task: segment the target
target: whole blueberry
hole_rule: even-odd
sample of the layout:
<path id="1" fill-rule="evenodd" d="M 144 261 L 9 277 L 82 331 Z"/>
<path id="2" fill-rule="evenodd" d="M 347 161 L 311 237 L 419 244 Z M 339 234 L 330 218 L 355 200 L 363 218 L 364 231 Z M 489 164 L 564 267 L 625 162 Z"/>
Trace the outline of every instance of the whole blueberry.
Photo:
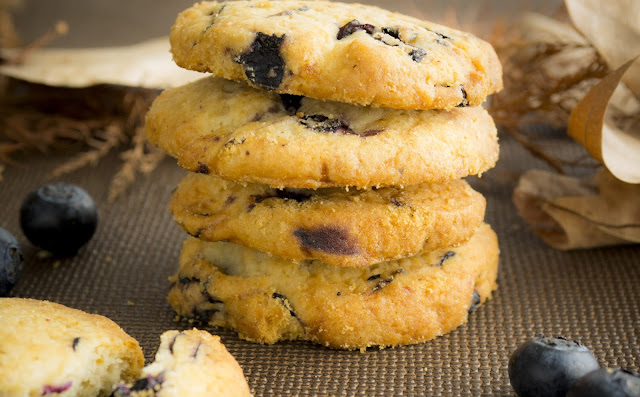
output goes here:
<path id="1" fill-rule="evenodd" d="M 570 387 L 579 379 L 586 374 L 599 368 L 599 364 L 591 351 L 586 347 L 575 341 L 560 337 L 553 338 L 551 337 L 539 336 L 521 344 L 511 355 L 508 365 L 509 379 L 514 390 L 519 397 L 530 397 L 543 396 L 548 397 L 565 396 Z"/>
<path id="2" fill-rule="evenodd" d="M 23 256 L 19 245 L 15 237 L 9 232 L 3 228 L 0 228 L 0 297 L 5 297 L 15 285 L 21 277 L 23 270 Z"/>
<path id="3" fill-rule="evenodd" d="M 569 391 L 566 397 L 640 397 L 640 375 L 621 369 L 602 368 L 589 373 L 577 381 Z"/>
<path id="4" fill-rule="evenodd" d="M 76 185 L 59 182 L 45 185 L 41 187 L 27 196 L 21 208 L 20 219 L 22 229 L 26 237 L 35 245 L 56 255 L 75 255 L 79 249 L 90 240 L 96 229 L 98 217 L 97 209 L 94 201 L 86 191 Z"/>

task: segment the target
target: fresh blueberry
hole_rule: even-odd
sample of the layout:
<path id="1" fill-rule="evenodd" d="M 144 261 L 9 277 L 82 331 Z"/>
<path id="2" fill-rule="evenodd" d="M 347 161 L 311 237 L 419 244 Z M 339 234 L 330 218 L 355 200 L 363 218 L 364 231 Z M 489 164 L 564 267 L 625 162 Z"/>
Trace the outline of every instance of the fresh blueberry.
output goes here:
<path id="1" fill-rule="evenodd" d="M 0 297 L 7 296 L 10 291 L 20 278 L 23 271 L 23 256 L 19 245 L 16 239 L 11 233 L 0 227 Z"/>
<path id="2" fill-rule="evenodd" d="M 584 375 L 599 368 L 597 360 L 591 351 L 586 347 L 575 341 L 560 337 L 555 338 L 540 336 L 523 343 L 511 355 L 508 365 L 509 379 L 514 390 L 519 397 L 536 397 L 540 396 L 549 397 L 563 397 L 574 383 Z"/>
<path id="3" fill-rule="evenodd" d="M 94 201 L 86 191 L 75 185 L 60 182 L 46 185 L 41 187 L 27 196 L 21 208 L 20 219 L 22 229 L 26 237 L 35 245 L 54 254 L 63 256 L 76 254 L 79 248 L 90 240 L 96 229 L 98 217 L 97 209 Z"/>
<path id="4" fill-rule="evenodd" d="M 640 397 L 640 375 L 621 369 L 602 368 L 589 373 L 577 381 L 569 391 L 566 397 Z"/>

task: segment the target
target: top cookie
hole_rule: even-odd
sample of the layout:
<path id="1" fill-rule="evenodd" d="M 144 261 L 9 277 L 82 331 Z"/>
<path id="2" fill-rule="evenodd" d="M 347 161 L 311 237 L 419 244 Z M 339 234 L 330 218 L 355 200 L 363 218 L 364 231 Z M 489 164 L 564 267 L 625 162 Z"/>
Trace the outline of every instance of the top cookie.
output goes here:
<path id="1" fill-rule="evenodd" d="M 258 87 L 279 92 L 355 104 L 402 109 L 450 109 L 457 106 L 478 106 L 491 94 L 502 88 L 502 70 L 497 56 L 490 44 L 470 34 L 372 6 L 322 1 L 261 1 L 241 0 L 230 2 L 202 2 L 180 13 L 171 31 L 171 49 L 175 62 L 182 67 L 234 80 L 245 80 Z"/>

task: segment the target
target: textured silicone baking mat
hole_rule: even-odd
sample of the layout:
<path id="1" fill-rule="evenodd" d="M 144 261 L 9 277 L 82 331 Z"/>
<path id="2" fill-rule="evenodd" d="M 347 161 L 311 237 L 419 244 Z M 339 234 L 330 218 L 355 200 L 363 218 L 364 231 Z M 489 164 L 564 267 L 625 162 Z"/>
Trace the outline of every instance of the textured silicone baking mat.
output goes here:
<path id="1" fill-rule="evenodd" d="M 424 344 L 383 350 L 372 349 L 364 353 L 329 350 L 303 341 L 264 346 L 239 340 L 232 332 L 205 327 L 219 336 L 240 363 L 256 396 L 303 395 L 307 396 L 512 395 L 507 374 L 508 357 L 517 344 L 539 333 L 572 337 L 591 347 L 602 364 L 638 370 L 640 362 L 640 247 L 622 247 L 571 252 L 559 252 L 548 247 L 529 231 L 517 214 L 511 200 L 511 194 L 520 172 L 535 167 L 545 167 L 507 136 L 501 136 L 502 155 L 497 168 L 485 174 L 481 180 L 471 179 L 473 186 L 487 197 L 488 205 L 486 219 L 498 233 L 501 249 L 501 264 L 498 289 L 491 300 L 472 315 L 468 323 L 450 334 Z M 170 158 L 149 176 L 139 176 L 135 186 L 113 204 L 106 204 L 108 182 L 120 165 L 115 153 L 94 168 L 86 168 L 60 179 L 83 186 L 99 202 L 100 218 L 97 233 L 76 257 L 59 261 L 38 258 L 38 250 L 28 243 L 19 228 L 19 209 L 25 194 L 50 180 L 47 173 L 65 157 L 39 155 L 22 158 L 20 166 L 7 168 L 0 183 L 0 225 L 12 231 L 18 238 L 25 254 L 25 274 L 13 292 L 15 296 L 45 299 L 110 317 L 141 342 L 147 359 L 152 359 L 159 342 L 159 335 L 167 329 L 190 328 L 191 324 L 174 322 L 174 314 L 166 299 L 169 284 L 166 278 L 176 270 L 180 245 L 185 235 L 172 220 L 167 208 L 171 192 L 184 173 Z M 549 137 L 547 143 L 559 150 L 573 150 L 573 145 L 567 140 Z"/>

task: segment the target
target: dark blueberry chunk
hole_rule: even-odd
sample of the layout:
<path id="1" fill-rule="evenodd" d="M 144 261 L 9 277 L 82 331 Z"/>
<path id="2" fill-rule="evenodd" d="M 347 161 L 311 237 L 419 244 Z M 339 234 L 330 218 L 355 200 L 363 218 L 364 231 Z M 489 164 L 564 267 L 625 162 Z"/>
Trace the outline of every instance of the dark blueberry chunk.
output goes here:
<path id="1" fill-rule="evenodd" d="M 367 281 L 371 281 L 381 278 L 381 275 L 380 274 L 376 274 L 374 275 L 373 275 L 368 278 L 367 277 Z"/>
<path id="2" fill-rule="evenodd" d="M 462 101 L 456 106 L 459 107 L 465 107 L 469 106 L 469 103 L 467 97 L 467 93 L 465 89 L 461 85 L 461 89 Z"/>
<path id="3" fill-rule="evenodd" d="M 388 278 L 380 280 L 376 286 L 374 287 L 373 292 L 375 293 L 379 291 L 386 286 L 391 283 L 394 279 L 393 275 Z"/>
<path id="4" fill-rule="evenodd" d="M 52 183 L 44 186 L 29 194 L 26 198 L 20 210 L 20 220 L 23 231 L 27 238 L 35 245 L 57 255 L 73 255 L 77 253 L 78 249 L 88 242 L 95 232 L 98 220 L 98 212 L 94 201 L 86 191 L 75 185 L 64 183 Z"/>
<path id="5" fill-rule="evenodd" d="M 382 128 L 378 128 L 380 129 L 373 129 L 367 130 L 359 134 L 360 136 L 365 137 L 374 136 L 380 133 L 385 130 Z"/>
<path id="6" fill-rule="evenodd" d="M 403 201 L 396 199 L 398 198 L 393 198 L 392 197 L 391 202 L 394 206 L 401 207 L 406 205 L 406 203 L 402 202 Z"/>
<path id="7" fill-rule="evenodd" d="M 555 338 L 540 336 L 523 343 L 514 351 L 509 360 L 508 367 L 509 379 L 514 390 L 519 397 L 535 397 L 539 396 L 552 397 L 564 397 L 573 384 L 584 375 L 599 368 L 598 362 L 592 352 L 586 347 L 575 341 L 560 337 Z"/>
<path id="8" fill-rule="evenodd" d="M 79 343 L 81 338 L 80 337 L 76 337 L 73 339 L 72 346 L 73 350 L 76 351 L 76 349 Z"/>
<path id="9" fill-rule="evenodd" d="M 297 317 L 297 316 L 291 308 L 286 297 L 283 295 L 276 292 L 272 293 L 272 298 L 277 299 L 278 299 L 287 310 L 289 310 L 291 316 L 293 317 Z"/>
<path id="10" fill-rule="evenodd" d="M 567 397 L 640 397 L 640 375 L 621 369 L 601 368 L 591 372 L 579 379 L 567 393 Z"/>
<path id="11" fill-rule="evenodd" d="M 168 347 L 171 354 L 173 354 L 174 350 L 173 351 L 176 340 L 181 334 L 177 334 L 179 335 L 174 336 L 170 343 Z"/>
<path id="12" fill-rule="evenodd" d="M 337 35 L 337 39 L 339 40 L 352 34 L 360 30 L 365 30 L 368 34 L 372 34 L 375 30 L 375 26 L 368 24 L 362 24 L 357 20 L 352 20 L 340 28 Z"/>
<path id="13" fill-rule="evenodd" d="M 256 85 L 266 89 L 276 89 L 281 85 L 285 70 L 285 63 L 281 55 L 280 50 L 286 35 L 279 36 L 275 35 L 268 35 L 259 31 L 250 48 L 239 57 L 239 62 L 243 65 L 247 78 Z"/>
<path id="14" fill-rule="evenodd" d="M 301 106 L 301 102 L 303 98 L 302 96 L 286 94 L 280 94 L 281 101 L 285 109 L 288 113 L 293 115 L 297 113 Z"/>
<path id="15" fill-rule="evenodd" d="M 332 118 L 322 115 L 305 115 L 298 121 L 307 127 L 317 131 L 323 132 L 327 132 L 349 134 L 355 134 L 355 132 L 349 128 L 349 126 L 342 121 L 338 119 Z"/>
<path id="16" fill-rule="evenodd" d="M 190 356 L 195 359 L 196 358 L 199 351 L 199 347 L 200 348 L 202 344 L 201 340 L 196 347 L 196 349 L 195 349 L 193 354 Z"/>
<path id="17" fill-rule="evenodd" d="M 147 375 L 146 378 L 139 379 L 135 382 L 131 388 L 131 391 L 155 390 L 159 390 L 158 387 L 163 383 L 164 379 L 164 373 L 161 373 L 156 376 L 151 375 Z"/>
<path id="18" fill-rule="evenodd" d="M 229 205 L 235 202 L 236 198 L 235 196 L 231 195 L 225 200 L 225 205 Z"/>
<path id="19" fill-rule="evenodd" d="M 439 260 L 437 264 L 437 266 L 442 266 L 445 261 L 449 259 L 455 255 L 455 252 L 453 251 L 449 251 L 443 255 Z"/>
<path id="20" fill-rule="evenodd" d="M 480 305 L 481 301 L 481 297 L 480 296 L 477 292 L 478 291 L 474 290 L 472 296 L 472 298 L 471 303 L 469 307 L 468 312 L 469 313 L 475 312 Z"/>
<path id="21" fill-rule="evenodd" d="M 312 193 L 307 190 L 300 189 L 284 188 L 286 189 L 277 190 L 277 197 L 285 199 L 293 200 L 297 202 L 303 202 L 308 200 L 312 197 Z"/>
<path id="22" fill-rule="evenodd" d="M 400 39 L 399 35 L 399 31 L 397 28 L 393 27 L 383 27 L 382 30 L 382 32 L 388 35 L 397 39 Z"/>
<path id="23" fill-rule="evenodd" d="M 21 277 L 23 272 L 23 257 L 21 249 L 15 237 L 9 232 L 3 228 L 0 228 L 0 297 L 7 296 L 12 288 L 15 286 Z"/>
<path id="24" fill-rule="evenodd" d="M 201 283 L 201 280 L 197 278 L 193 277 L 179 277 L 179 279 L 178 280 L 181 285 L 189 285 L 193 283 Z"/>
<path id="25" fill-rule="evenodd" d="M 65 383 L 60 385 L 44 385 L 43 388 L 42 395 L 55 394 L 61 393 L 69 389 L 72 385 L 72 381 L 69 381 Z"/>
<path id="26" fill-rule="evenodd" d="M 267 191 L 263 194 L 261 195 L 255 195 L 251 197 L 253 201 L 253 202 L 248 205 L 248 212 L 249 212 L 255 208 L 255 206 L 265 200 L 270 198 L 277 197 L 277 191 L 276 189 L 272 189 Z"/>
<path id="27" fill-rule="evenodd" d="M 416 62 L 416 63 L 420 63 L 424 58 L 426 55 L 426 50 L 423 50 L 425 49 L 419 47 L 415 47 L 409 54 L 411 56 L 412 60 Z"/>
<path id="28" fill-rule="evenodd" d="M 295 230 L 293 234 L 297 237 L 300 243 L 303 248 L 316 250 L 332 254 L 345 255 L 352 255 L 358 252 L 357 248 L 352 243 L 352 239 L 345 230 L 334 226 L 323 226 L 312 229 L 306 229 L 300 228 Z"/>
<path id="29" fill-rule="evenodd" d="M 220 311 L 217 309 L 201 309 L 196 307 L 193 311 L 193 317 L 197 320 L 201 322 L 207 322 L 214 315 Z"/>
<path id="30" fill-rule="evenodd" d="M 206 175 L 210 173 L 210 171 L 207 165 L 202 163 L 198 163 L 198 165 L 195 171 L 197 173 L 204 174 Z"/>

